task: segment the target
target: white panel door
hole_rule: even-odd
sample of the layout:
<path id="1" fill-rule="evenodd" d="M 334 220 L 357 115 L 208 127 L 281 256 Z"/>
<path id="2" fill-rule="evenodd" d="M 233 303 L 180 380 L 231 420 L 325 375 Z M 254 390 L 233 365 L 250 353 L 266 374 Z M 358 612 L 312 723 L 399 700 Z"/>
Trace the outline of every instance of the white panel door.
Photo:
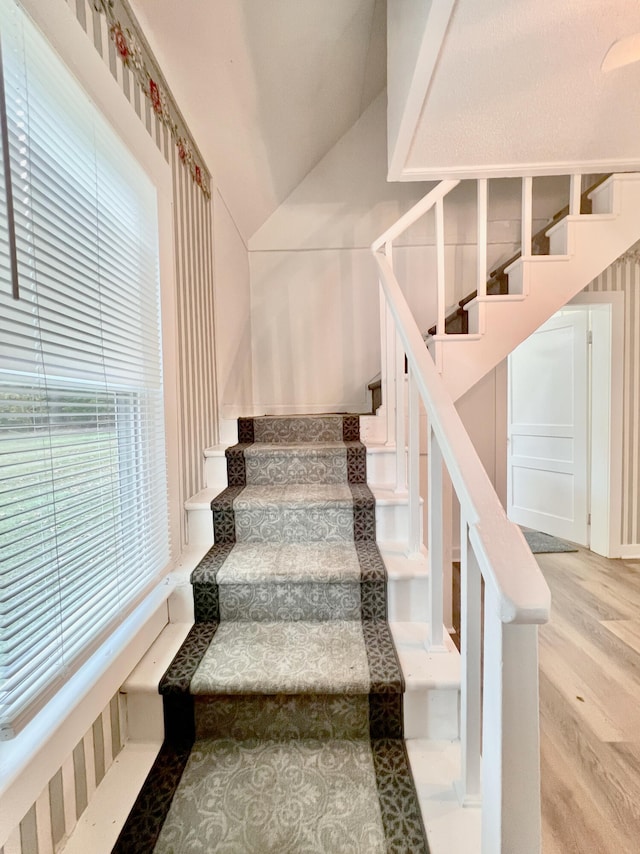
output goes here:
<path id="1" fill-rule="evenodd" d="M 565 310 L 551 318 L 509 356 L 509 415 L 507 472 L 509 518 L 519 524 L 588 546 L 588 312 L 584 310 Z"/>

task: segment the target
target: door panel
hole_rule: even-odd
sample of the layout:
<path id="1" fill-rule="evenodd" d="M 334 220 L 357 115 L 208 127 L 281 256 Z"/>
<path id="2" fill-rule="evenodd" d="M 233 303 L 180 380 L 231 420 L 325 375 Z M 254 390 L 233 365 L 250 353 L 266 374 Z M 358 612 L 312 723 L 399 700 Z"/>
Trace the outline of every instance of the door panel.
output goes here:
<path id="1" fill-rule="evenodd" d="M 508 485 L 508 515 L 514 522 L 588 546 L 588 311 L 566 310 L 551 318 L 509 356 L 509 414 L 507 471 Z"/>

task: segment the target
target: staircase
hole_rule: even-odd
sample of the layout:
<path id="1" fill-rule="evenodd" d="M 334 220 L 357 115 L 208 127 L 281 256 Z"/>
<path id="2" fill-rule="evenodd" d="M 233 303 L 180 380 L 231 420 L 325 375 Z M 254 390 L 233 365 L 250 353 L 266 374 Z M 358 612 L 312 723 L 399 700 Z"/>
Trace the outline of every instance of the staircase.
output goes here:
<path id="1" fill-rule="evenodd" d="M 429 356 L 392 270 L 392 240 L 433 204 L 441 226 L 443 198 L 456 182 L 444 182 L 374 244 L 381 281 L 383 417 L 371 417 L 364 425 L 349 417 L 240 419 L 236 447 L 206 451 L 207 489 L 187 503 L 191 550 L 204 555 L 187 586 L 178 584 L 170 600 L 171 623 L 124 686 L 131 733 L 143 742 L 147 731 L 164 731 L 166 739 L 116 851 L 189 849 L 196 815 L 211 813 L 212 836 L 242 824 L 250 834 L 240 845 L 232 834 L 231 850 L 283 850 L 301 824 L 322 828 L 337 804 L 314 813 L 310 798 L 296 798 L 309 766 L 336 765 L 335 744 L 350 769 L 369 767 L 368 781 L 351 776 L 349 789 L 372 794 L 352 805 L 363 835 L 357 841 L 339 829 L 308 850 L 350 850 L 384 850 L 390 831 L 384 818 L 399 809 L 397 801 L 383 802 L 387 786 L 378 769 L 391 766 L 409 807 L 406 850 L 424 850 L 416 802 L 428 829 L 431 851 L 540 851 L 537 668 L 537 625 L 549 618 L 549 592 L 518 528 L 508 522 L 452 402 L 639 237 L 640 183 L 635 175 L 614 175 L 590 193 L 594 212 L 585 214 L 574 192 L 571 213 L 548 230 L 549 256 L 526 254 L 507 265 L 508 293 L 489 295 L 479 252 L 479 294 L 468 302 L 469 335 L 444 333 L 444 275 L 440 269 L 438 325 Z M 448 551 L 445 470 L 449 473 L 461 514 L 462 646 L 459 660 L 445 631 Z M 423 544 L 419 460 L 424 450 L 428 458 L 428 566 Z M 187 637 L 162 679 L 164 722 L 158 716 L 160 697 L 147 678 Z M 251 767 L 261 789 L 228 788 L 225 768 L 234 768 L 242 781 Z M 530 193 L 523 203 L 523 246 L 530 244 Z M 288 809 L 298 817 L 286 829 L 270 821 Z M 229 486 L 219 495 L 219 468 L 224 461 Z M 421 402 L 426 412 L 426 448 L 421 449 Z M 233 822 L 217 803 L 237 803 Z M 385 487 L 365 485 L 367 467 Z M 290 768 L 296 784 L 279 784 L 285 768 Z M 441 268 L 445 240 L 440 226 L 437 236 Z M 363 450 L 357 433 L 379 440 Z M 246 804 L 265 807 L 256 821 Z M 378 824 L 365 804 L 377 803 Z M 138 837 L 148 840 L 146 849 L 132 847 Z M 146 822 L 158 841 L 150 844 Z"/>
<path id="2" fill-rule="evenodd" d="M 115 847 L 114 852 L 191 851 L 204 840 L 208 851 L 424 852 L 428 850 L 404 741 L 406 712 L 410 729 L 426 725 L 435 697 L 427 698 L 423 682 L 419 698 L 405 702 L 406 685 L 387 619 L 387 571 L 376 541 L 375 499 L 366 484 L 366 448 L 359 442 L 359 417 L 336 415 L 238 420 L 238 444 L 226 450 L 228 485 L 211 503 L 215 541 L 191 575 L 195 623 L 161 680 L 166 740 Z M 455 719 L 457 705 L 455 685 L 449 716 Z"/>
<path id="3" fill-rule="evenodd" d="M 498 265 L 491 271 L 486 284 L 486 295 L 504 295 L 509 293 L 507 269 L 522 257 L 522 252 L 519 250 L 507 260 Z M 469 333 L 468 313 L 466 307 L 479 294 L 476 290 L 459 301 L 457 308 L 445 318 L 445 333 L 450 334 L 465 334 Z M 532 237 L 531 246 L 531 254 L 535 256 L 550 254 L 550 240 L 547 233 L 570 213 L 570 206 L 566 205 L 552 217 L 550 221 Z M 610 175 L 602 177 L 581 194 L 579 209 L 579 213 L 587 215 L 593 213 L 593 206 L 591 195 Z M 429 329 L 425 340 L 436 334 L 436 325 Z"/>
<path id="4" fill-rule="evenodd" d="M 587 192 L 583 204 L 576 204 L 576 212 L 556 217 L 540 236 L 523 241 L 523 245 L 531 247 L 531 252 L 524 252 L 493 273 L 483 294 L 475 294 L 463 300 L 459 309 L 446 323 L 445 332 L 440 334 L 432 327 L 427 343 L 453 399 L 458 399 L 551 316 L 582 290 L 640 238 L 640 176 L 635 173 L 614 174 Z M 548 254 L 531 254 L 548 246 Z"/>

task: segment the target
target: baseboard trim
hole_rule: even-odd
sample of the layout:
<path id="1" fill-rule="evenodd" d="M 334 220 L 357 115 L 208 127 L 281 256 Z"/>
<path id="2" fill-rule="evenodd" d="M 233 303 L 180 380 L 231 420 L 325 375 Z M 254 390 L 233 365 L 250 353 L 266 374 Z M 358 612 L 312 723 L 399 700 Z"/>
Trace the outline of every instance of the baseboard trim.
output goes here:
<path id="1" fill-rule="evenodd" d="M 302 403 L 289 405 L 275 404 L 252 405 L 244 407 L 224 406 L 222 410 L 222 418 L 231 419 L 239 417 L 258 417 L 262 415 L 284 415 L 331 414 L 341 413 L 370 414 L 366 411 L 367 403 L 349 401 L 316 405 Z"/>
<path id="2" fill-rule="evenodd" d="M 241 417 L 258 417 L 261 415 L 265 414 L 265 408 L 257 406 L 253 404 L 237 405 L 226 404 L 221 407 L 221 418 L 224 420 L 234 421 Z"/>
<path id="3" fill-rule="evenodd" d="M 640 559 L 640 542 L 635 544 L 628 544 L 620 545 L 619 549 L 620 555 L 619 553 L 620 558 L 625 559 Z"/>

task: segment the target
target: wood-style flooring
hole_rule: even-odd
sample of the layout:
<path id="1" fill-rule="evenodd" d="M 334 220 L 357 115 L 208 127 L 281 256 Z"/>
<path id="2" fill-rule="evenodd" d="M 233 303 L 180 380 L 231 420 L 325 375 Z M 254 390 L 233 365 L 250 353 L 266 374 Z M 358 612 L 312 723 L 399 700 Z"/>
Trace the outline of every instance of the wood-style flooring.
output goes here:
<path id="1" fill-rule="evenodd" d="M 640 850 L 640 561 L 610 561 L 581 548 L 578 552 L 535 555 L 552 592 L 552 620 L 540 629 L 540 698 L 543 854 L 637 854 Z"/>
<path id="2" fill-rule="evenodd" d="M 640 561 L 608 560 L 584 549 L 571 553 L 535 555 L 552 593 L 552 619 L 539 631 L 542 820 L 543 854 L 640 854 Z M 453 565 L 454 641 L 459 639 L 459 564 Z"/>

